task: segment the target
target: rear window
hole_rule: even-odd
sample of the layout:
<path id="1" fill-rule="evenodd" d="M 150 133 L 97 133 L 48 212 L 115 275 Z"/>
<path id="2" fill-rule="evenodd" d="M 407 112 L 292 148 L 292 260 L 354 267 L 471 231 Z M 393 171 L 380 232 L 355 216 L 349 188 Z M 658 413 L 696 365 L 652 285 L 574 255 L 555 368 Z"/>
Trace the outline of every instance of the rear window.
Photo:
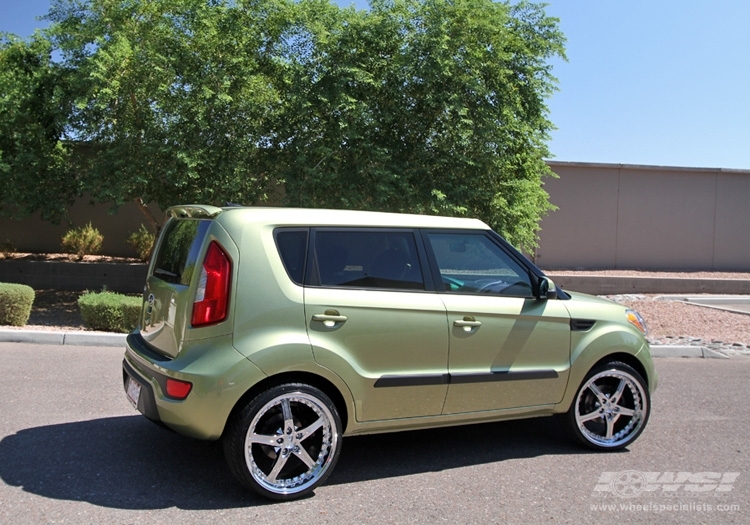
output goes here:
<path id="1" fill-rule="evenodd" d="M 197 262 L 198 254 L 211 221 L 207 220 L 187 219 L 172 219 L 165 226 L 156 256 L 156 261 L 154 266 L 153 275 L 167 282 L 174 284 L 189 285 Z"/>

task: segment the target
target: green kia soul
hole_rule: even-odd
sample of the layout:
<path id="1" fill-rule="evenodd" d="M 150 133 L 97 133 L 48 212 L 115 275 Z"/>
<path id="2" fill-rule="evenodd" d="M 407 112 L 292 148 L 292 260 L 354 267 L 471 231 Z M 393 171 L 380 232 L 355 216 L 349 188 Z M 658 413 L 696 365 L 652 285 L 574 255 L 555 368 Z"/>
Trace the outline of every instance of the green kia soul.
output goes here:
<path id="1" fill-rule="evenodd" d="M 350 211 L 186 205 L 171 207 L 148 270 L 140 328 L 129 334 L 123 366 L 124 389 L 129 400 L 144 416 L 181 434 L 207 440 L 222 440 L 229 468 L 244 485 L 271 499 L 288 500 L 310 493 L 329 476 L 339 458 L 343 436 L 523 418 L 556 414 L 577 441 L 598 450 L 616 450 L 631 444 L 645 428 L 650 414 L 650 394 L 658 384 L 641 317 L 635 312 L 600 298 L 557 290 L 551 280 L 486 225 L 471 219 Z"/>

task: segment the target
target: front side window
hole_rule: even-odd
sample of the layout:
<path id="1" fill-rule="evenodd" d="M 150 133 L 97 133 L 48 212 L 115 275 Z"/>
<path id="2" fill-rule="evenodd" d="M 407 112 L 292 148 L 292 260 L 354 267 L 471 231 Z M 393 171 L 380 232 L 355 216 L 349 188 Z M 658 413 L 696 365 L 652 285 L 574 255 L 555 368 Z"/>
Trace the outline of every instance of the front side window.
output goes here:
<path id="1" fill-rule="evenodd" d="M 437 262 L 444 289 L 449 292 L 477 294 L 489 294 L 527 297 L 532 295 L 531 281 L 528 272 L 499 246 L 483 233 L 445 233 L 427 232 L 427 237 Z"/>
<path id="2" fill-rule="evenodd" d="M 424 290 L 425 286 L 417 251 L 414 233 L 410 231 L 319 230 L 315 232 L 314 251 L 317 267 L 317 284 L 322 286 L 416 290 Z"/>

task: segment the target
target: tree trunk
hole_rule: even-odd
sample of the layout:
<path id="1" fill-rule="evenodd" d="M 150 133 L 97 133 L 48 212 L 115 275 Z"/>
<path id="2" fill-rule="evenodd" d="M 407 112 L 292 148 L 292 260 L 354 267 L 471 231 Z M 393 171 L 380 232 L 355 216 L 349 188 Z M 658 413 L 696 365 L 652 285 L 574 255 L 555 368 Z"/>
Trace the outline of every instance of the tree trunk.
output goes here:
<path id="1" fill-rule="evenodd" d="M 138 197 L 134 199 L 136 204 L 144 215 L 155 233 L 158 238 L 161 229 L 161 225 L 142 198 Z"/>

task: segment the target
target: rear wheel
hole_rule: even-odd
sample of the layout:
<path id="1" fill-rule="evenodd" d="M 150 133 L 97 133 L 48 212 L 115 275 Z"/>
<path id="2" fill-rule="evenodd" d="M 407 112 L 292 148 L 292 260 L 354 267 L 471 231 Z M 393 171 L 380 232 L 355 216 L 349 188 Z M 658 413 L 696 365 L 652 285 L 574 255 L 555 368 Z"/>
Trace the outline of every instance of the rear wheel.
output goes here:
<path id="1" fill-rule="evenodd" d="M 632 443 L 638 437 L 645 427 L 650 413 L 650 399 L 646 383 L 637 371 L 627 364 L 620 362 L 609 362 L 592 369 L 579 387 L 572 405 L 567 413 L 562 418 L 564 424 L 575 439 L 589 447 L 598 450 L 618 450 Z"/>
<path id="2" fill-rule="evenodd" d="M 228 428 L 224 440 L 224 451 L 230 469 L 241 483 L 267 498 L 278 500 L 290 500 L 307 495 L 324 482 L 333 469 L 340 453 L 341 443 L 341 420 L 334 405 L 325 393 L 314 387 L 303 384 L 284 384 L 272 388 L 260 394 L 235 416 Z"/>

